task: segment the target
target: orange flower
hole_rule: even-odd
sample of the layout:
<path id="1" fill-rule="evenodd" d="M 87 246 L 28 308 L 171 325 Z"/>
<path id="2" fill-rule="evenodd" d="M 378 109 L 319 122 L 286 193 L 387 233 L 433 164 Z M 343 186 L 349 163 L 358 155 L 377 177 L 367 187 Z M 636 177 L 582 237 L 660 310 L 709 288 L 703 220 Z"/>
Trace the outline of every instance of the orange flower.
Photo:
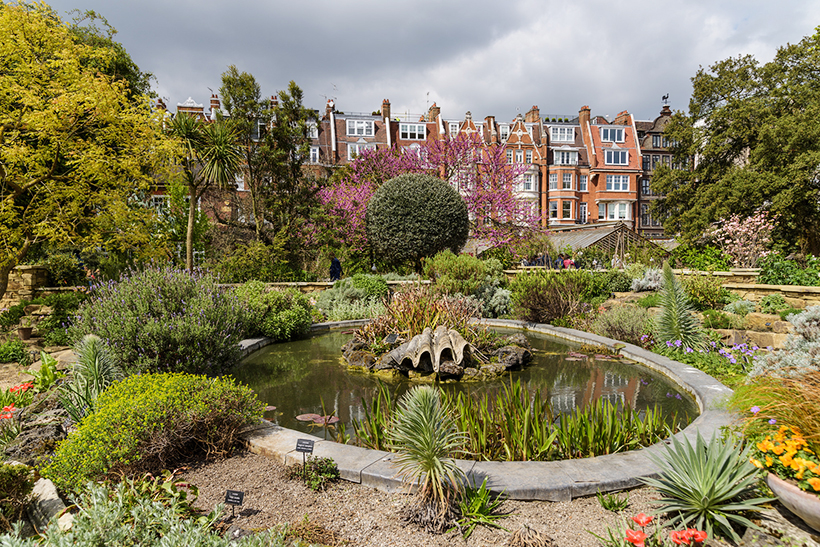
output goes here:
<path id="1" fill-rule="evenodd" d="M 772 452 L 776 455 L 780 455 L 784 452 L 785 448 L 783 444 L 777 444 L 773 447 Z"/>
<path id="2" fill-rule="evenodd" d="M 770 456 L 766 455 L 765 458 L 766 467 L 771 467 L 774 461 Z"/>
<path id="3" fill-rule="evenodd" d="M 769 437 L 767 437 L 762 441 L 758 443 L 757 444 L 757 448 L 762 452 L 766 452 L 771 450 L 774 448 L 774 444 L 771 441 Z"/>
<path id="4" fill-rule="evenodd" d="M 644 543 L 647 536 L 644 532 L 638 530 L 626 529 L 626 541 L 633 544 L 637 547 L 644 547 L 645 543 Z"/>
<path id="5" fill-rule="evenodd" d="M 789 467 L 791 465 L 792 461 L 792 455 L 788 453 L 787 453 L 783 455 L 778 458 L 785 467 Z"/>
<path id="6" fill-rule="evenodd" d="M 646 527 L 653 519 L 652 517 L 643 513 L 640 513 L 632 517 L 632 520 L 637 524 L 642 527 Z"/>
<path id="7" fill-rule="evenodd" d="M 812 488 L 816 491 L 820 492 L 820 478 L 815 477 L 808 479 L 808 481 L 807 481 Z"/>
<path id="8" fill-rule="evenodd" d="M 754 458 L 750 458 L 750 462 L 756 467 L 762 469 L 764 468 L 763 464 L 758 460 Z"/>

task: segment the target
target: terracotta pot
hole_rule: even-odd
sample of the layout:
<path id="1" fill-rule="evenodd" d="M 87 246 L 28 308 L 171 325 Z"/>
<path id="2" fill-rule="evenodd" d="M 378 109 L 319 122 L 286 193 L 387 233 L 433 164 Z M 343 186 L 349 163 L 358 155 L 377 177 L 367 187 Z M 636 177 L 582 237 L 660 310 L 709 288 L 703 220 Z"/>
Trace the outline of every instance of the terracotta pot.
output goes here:
<path id="1" fill-rule="evenodd" d="M 793 513 L 802 519 L 805 523 L 816 531 L 820 531 L 820 496 L 802 490 L 795 485 L 785 481 L 770 473 L 767 477 L 766 481 L 769 487 L 774 493 L 782 504 Z"/>
<path id="2" fill-rule="evenodd" d="M 33 327 L 18 327 L 17 332 L 18 330 L 18 335 L 21 340 L 26 340 L 30 339 L 33 329 Z"/>

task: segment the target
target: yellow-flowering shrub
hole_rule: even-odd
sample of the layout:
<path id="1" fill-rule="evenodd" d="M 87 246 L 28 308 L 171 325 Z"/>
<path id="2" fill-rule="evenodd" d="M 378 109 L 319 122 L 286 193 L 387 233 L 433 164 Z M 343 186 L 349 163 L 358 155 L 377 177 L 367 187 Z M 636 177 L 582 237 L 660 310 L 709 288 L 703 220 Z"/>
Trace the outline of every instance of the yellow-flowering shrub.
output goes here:
<path id="1" fill-rule="evenodd" d="M 775 434 L 766 436 L 764 440 L 756 443 L 757 457 L 751 460 L 753 464 L 761 469 L 765 469 L 781 478 L 795 480 L 801 489 L 810 492 L 820 495 L 820 458 L 808 447 L 798 428 L 782 425 Z"/>
<path id="2" fill-rule="evenodd" d="M 236 384 L 231 377 L 217 378 L 178 373 L 136 375 L 114 384 L 98 397 L 96 409 L 81 421 L 77 430 L 59 445 L 52 461 L 40 472 L 63 490 L 77 490 L 90 480 L 149 472 L 156 472 L 200 458 L 225 455 L 232 449 L 242 428 L 261 419 L 263 405 L 249 387 Z"/>

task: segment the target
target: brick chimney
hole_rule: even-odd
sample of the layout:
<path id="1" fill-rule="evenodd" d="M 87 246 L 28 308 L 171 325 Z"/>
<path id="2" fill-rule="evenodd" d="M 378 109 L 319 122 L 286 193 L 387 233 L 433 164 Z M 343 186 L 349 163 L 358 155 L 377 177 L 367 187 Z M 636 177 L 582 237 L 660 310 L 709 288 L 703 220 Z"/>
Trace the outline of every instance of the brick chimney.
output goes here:
<path id="1" fill-rule="evenodd" d="M 583 106 L 579 112 L 579 122 L 581 126 L 582 130 L 590 123 L 591 112 L 589 106 Z"/>
<path id="2" fill-rule="evenodd" d="M 672 112 L 669 106 L 668 105 L 664 105 L 660 113 L 661 116 L 671 116 Z"/>
<path id="3" fill-rule="evenodd" d="M 272 110 L 278 107 L 278 97 L 276 96 L 271 96 L 270 101 L 270 107 Z"/>
<path id="4" fill-rule="evenodd" d="M 212 93 L 210 100 L 210 119 L 215 121 L 216 117 L 216 113 L 221 110 L 221 105 L 217 95 Z"/>
<path id="5" fill-rule="evenodd" d="M 385 118 L 389 119 L 391 116 L 391 105 L 389 101 L 390 100 L 384 99 L 382 103 L 381 110 L 381 114 L 383 119 Z"/>
<path id="6" fill-rule="evenodd" d="M 539 109 L 537 105 L 533 105 L 529 111 L 525 114 L 524 121 L 528 123 L 535 123 L 540 121 L 540 113 Z"/>
<path id="7" fill-rule="evenodd" d="M 167 108 L 162 98 L 158 98 L 156 106 L 157 110 L 166 111 L 167 111 Z"/>
<path id="8" fill-rule="evenodd" d="M 333 99 L 329 99 L 327 100 L 325 117 L 330 119 L 330 114 L 335 111 L 335 103 Z"/>
<path id="9" fill-rule="evenodd" d="M 427 121 L 435 121 L 439 115 L 440 113 L 440 107 L 437 106 L 435 102 L 434 102 L 430 108 L 429 108 L 427 116 Z"/>
<path id="10" fill-rule="evenodd" d="M 485 119 L 485 126 L 487 133 L 487 140 L 491 143 L 498 143 L 498 133 L 496 121 L 494 116 L 487 116 Z"/>
<path id="11" fill-rule="evenodd" d="M 624 110 L 617 115 L 613 121 L 613 125 L 631 125 L 632 121 L 631 116 L 628 111 Z"/>

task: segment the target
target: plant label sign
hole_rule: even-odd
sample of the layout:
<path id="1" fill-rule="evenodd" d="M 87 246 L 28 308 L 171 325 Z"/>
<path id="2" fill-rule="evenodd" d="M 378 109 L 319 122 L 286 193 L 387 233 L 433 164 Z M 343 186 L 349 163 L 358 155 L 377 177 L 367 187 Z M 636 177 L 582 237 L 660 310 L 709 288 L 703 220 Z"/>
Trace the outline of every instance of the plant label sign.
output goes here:
<path id="1" fill-rule="evenodd" d="M 225 504 L 235 506 L 239 506 L 243 505 L 244 497 L 244 492 L 241 491 L 227 490 L 225 498 Z"/>
<path id="2" fill-rule="evenodd" d="M 306 439 L 299 439 L 298 438 L 295 451 L 299 452 L 312 454 L 314 449 L 314 441 Z"/>
<path id="3" fill-rule="evenodd" d="M 383 341 L 387 344 L 393 344 L 397 341 L 398 337 L 398 334 L 392 333 L 391 332 Z"/>

